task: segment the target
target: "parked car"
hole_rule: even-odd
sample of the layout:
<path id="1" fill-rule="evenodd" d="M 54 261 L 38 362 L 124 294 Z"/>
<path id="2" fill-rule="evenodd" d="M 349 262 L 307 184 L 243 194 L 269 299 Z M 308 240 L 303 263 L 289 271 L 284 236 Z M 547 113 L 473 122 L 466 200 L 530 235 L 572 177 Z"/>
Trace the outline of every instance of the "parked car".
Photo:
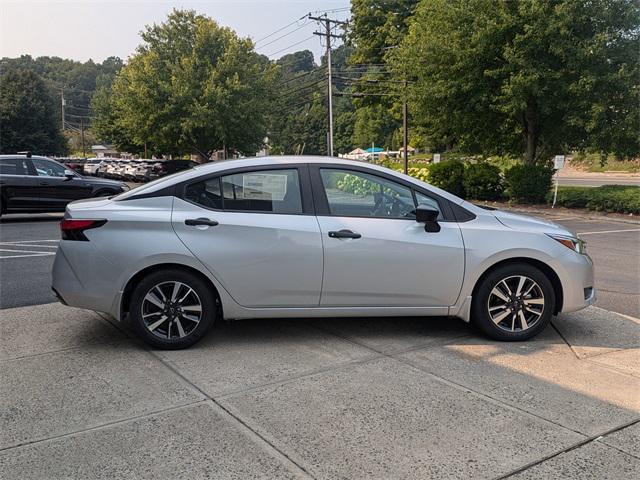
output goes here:
<path id="1" fill-rule="evenodd" d="M 62 164 L 67 168 L 81 174 L 83 173 L 83 167 L 86 160 L 85 158 L 56 158 L 55 160 Z"/>
<path id="2" fill-rule="evenodd" d="M 144 182 L 149 180 L 150 176 L 150 171 L 153 167 L 159 161 L 152 159 L 141 159 L 138 163 L 133 175 L 135 181 L 140 182 Z"/>
<path id="3" fill-rule="evenodd" d="M 142 162 L 139 160 L 132 160 L 125 164 L 122 170 L 122 175 L 124 180 L 131 181 L 135 181 L 135 173 L 138 167 Z"/>
<path id="4" fill-rule="evenodd" d="M 83 166 L 83 172 L 85 175 L 98 176 L 100 170 L 103 166 L 105 160 L 100 158 L 93 158 L 86 161 Z"/>
<path id="5" fill-rule="evenodd" d="M 110 198 L 70 203 L 61 226 L 62 236 L 53 267 L 53 288 L 62 302 L 72 306 L 105 312 L 118 320 L 128 318 L 140 337 L 155 347 L 173 349 L 187 347 L 202 338 L 215 320 L 253 318 L 371 316 L 455 316 L 474 323 L 490 338 L 509 341 L 529 339 L 543 330 L 554 314 L 578 310 L 594 303 L 596 298 L 592 262 L 581 239 L 560 225 L 503 211 L 484 209 L 416 179 L 379 166 L 338 159 L 295 156 L 258 158 L 205 164 Z"/>
<path id="6" fill-rule="evenodd" d="M 121 159 L 111 159 L 107 164 L 105 169 L 104 176 L 107 178 L 115 179 L 118 178 L 118 173 L 123 161 L 125 161 Z"/>
<path id="7" fill-rule="evenodd" d="M 68 203 L 75 200 L 93 197 L 102 197 L 115 195 L 128 190 L 127 186 L 118 182 L 83 176 L 67 168 L 63 165 L 46 157 L 19 155 L 0 155 L 0 214 L 24 212 L 29 213 L 63 211 Z"/>
<path id="8" fill-rule="evenodd" d="M 188 160 L 156 160 L 145 175 L 145 180 L 148 181 L 157 179 L 164 176 L 173 174 L 180 171 L 189 169 L 197 165 L 195 162 Z"/>

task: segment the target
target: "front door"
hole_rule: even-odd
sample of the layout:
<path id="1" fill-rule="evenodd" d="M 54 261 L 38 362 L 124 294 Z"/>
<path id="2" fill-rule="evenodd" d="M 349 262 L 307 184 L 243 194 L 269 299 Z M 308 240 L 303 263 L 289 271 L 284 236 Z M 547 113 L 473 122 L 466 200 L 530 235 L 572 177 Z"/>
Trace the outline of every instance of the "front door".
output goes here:
<path id="1" fill-rule="evenodd" d="M 196 180 L 185 187 L 183 197 L 175 199 L 172 217 L 174 229 L 187 248 L 205 265 L 238 303 L 247 307 L 297 307 L 318 306 L 321 291 L 323 255 L 319 228 L 310 203 L 301 194 L 301 182 L 304 178 L 298 168 L 254 170 Z"/>
<path id="2" fill-rule="evenodd" d="M 64 210 L 66 204 L 74 200 L 90 197 L 92 188 L 81 176 L 75 175 L 72 179 L 65 176 L 65 167 L 58 163 L 47 159 L 37 158 L 32 158 L 32 163 L 38 177 L 37 182 L 37 186 L 39 194 L 39 202 L 42 208 L 53 210 Z"/>
<path id="3" fill-rule="evenodd" d="M 426 195 L 414 192 L 409 187 L 382 177 L 360 171 L 335 168 L 319 168 L 313 171 L 316 178 L 315 185 L 321 185 L 323 197 L 319 202 L 325 202 L 326 213 L 318 217 L 324 248 L 324 275 L 321 302 L 321 306 L 380 306 L 447 307 L 456 302 L 462 283 L 464 271 L 464 248 L 458 223 L 440 221 L 441 230 L 436 233 L 425 231 L 424 225 L 415 221 L 416 202 L 440 209 L 438 201 Z"/>

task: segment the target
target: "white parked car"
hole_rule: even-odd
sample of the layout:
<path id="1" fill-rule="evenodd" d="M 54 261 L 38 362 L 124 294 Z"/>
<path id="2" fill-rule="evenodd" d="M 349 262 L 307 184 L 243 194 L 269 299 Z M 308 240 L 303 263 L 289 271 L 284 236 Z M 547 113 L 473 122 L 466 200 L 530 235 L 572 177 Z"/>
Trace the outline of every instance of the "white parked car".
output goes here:
<path id="1" fill-rule="evenodd" d="M 495 210 L 486 210 L 411 177 L 377 166 L 339 159 L 296 156 L 246 159 L 206 164 L 169 176 L 109 199 L 82 200 L 69 205 L 61 225 L 62 237 L 53 266 L 53 289 L 65 304 L 105 312 L 119 320 L 128 318 L 143 340 L 159 348 L 184 348 L 202 338 L 216 319 L 291 317 L 392 316 L 454 316 L 476 323 L 485 334 L 499 340 L 526 340 L 543 330 L 554 313 L 579 310 L 595 302 L 592 261 L 585 252 L 585 244 L 573 233 L 558 224 Z"/>

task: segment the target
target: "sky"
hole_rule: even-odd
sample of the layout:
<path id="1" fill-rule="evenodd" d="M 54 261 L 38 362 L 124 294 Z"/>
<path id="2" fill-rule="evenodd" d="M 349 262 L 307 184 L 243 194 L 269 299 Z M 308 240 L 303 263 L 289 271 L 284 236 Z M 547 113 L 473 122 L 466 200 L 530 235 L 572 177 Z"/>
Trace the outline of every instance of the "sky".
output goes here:
<path id="1" fill-rule="evenodd" d="M 90 59 L 99 62 L 110 56 L 117 56 L 126 60 L 141 41 L 139 33 L 147 25 L 162 22 L 173 8 L 193 9 L 216 20 L 219 24 L 230 27 L 242 37 L 249 37 L 256 41 L 256 50 L 274 59 L 291 52 L 308 49 L 314 53 L 317 62 L 324 50 L 318 36 L 313 35 L 313 31 L 318 29 L 317 23 L 298 19 L 310 12 L 328 11 L 329 17 L 341 20 L 348 19 L 350 0 L 211 0 L 189 1 L 145 0 L 84 0 L 80 1 L 56 0 L 43 1 L 29 0 L 0 0 L 0 57 L 16 57 L 26 53 L 32 56 L 56 56 L 85 62 Z"/>

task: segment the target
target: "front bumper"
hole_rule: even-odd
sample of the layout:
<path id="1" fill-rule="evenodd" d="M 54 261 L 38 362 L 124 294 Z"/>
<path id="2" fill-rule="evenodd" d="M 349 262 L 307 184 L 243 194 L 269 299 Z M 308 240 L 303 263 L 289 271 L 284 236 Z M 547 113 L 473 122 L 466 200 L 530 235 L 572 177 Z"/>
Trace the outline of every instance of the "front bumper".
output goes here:
<path id="1" fill-rule="evenodd" d="M 563 304 L 561 312 L 565 313 L 580 310 L 596 303 L 597 299 L 597 290 L 594 283 L 594 269 L 593 262 L 588 255 L 584 255 L 569 251 L 568 253 L 558 258 L 555 269 L 561 281 L 563 293 Z"/>

